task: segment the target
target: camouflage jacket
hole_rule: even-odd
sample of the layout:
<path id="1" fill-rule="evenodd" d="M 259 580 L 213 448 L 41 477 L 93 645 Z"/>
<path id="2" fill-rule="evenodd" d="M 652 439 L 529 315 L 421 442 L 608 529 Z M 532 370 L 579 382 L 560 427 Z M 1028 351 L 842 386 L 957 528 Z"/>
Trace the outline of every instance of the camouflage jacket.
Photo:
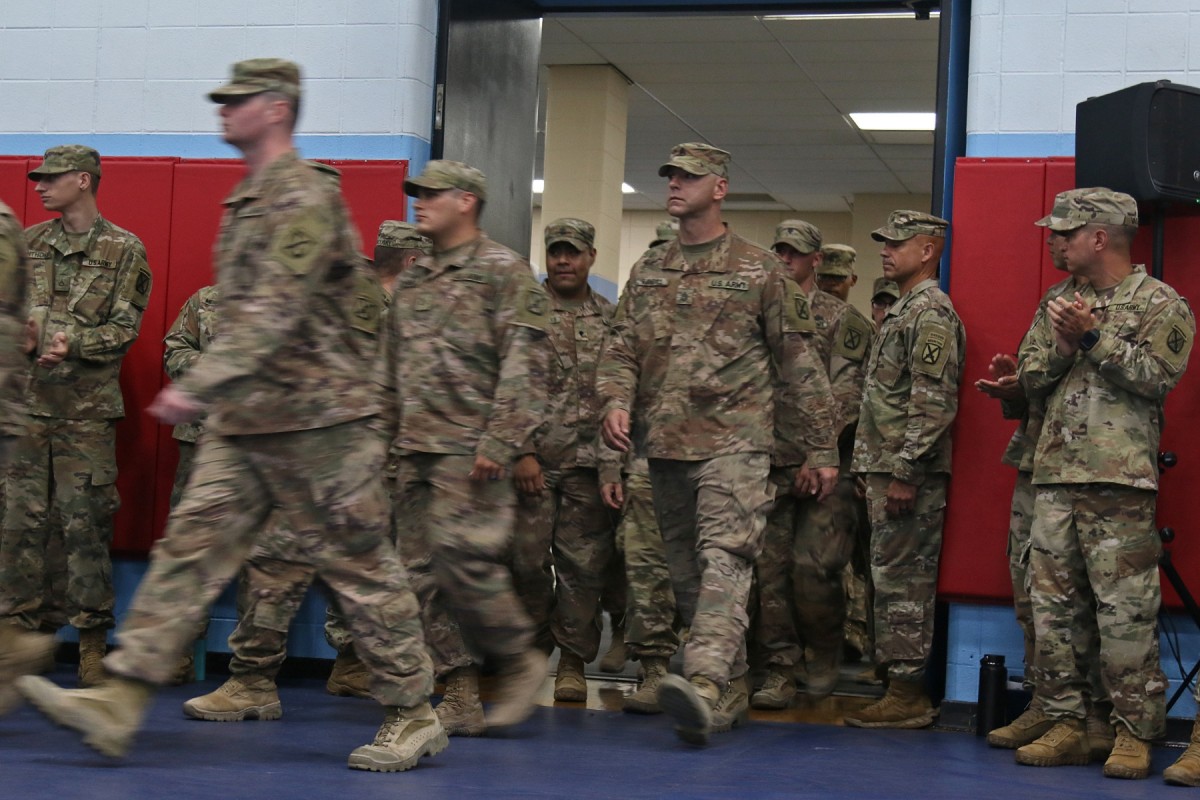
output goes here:
<path id="1" fill-rule="evenodd" d="M 828 375 L 841 426 L 838 433 L 840 466 L 849 468 L 849 454 L 862 400 L 862 390 L 866 357 L 874 334 L 873 325 L 855 308 L 831 294 L 818 290 L 808 293 L 808 302 L 818 332 L 810 341 Z"/>
<path id="2" fill-rule="evenodd" d="M 119 379 L 122 360 L 137 338 L 153 282 L 144 247 L 139 237 L 99 217 L 94 221 L 81 250 L 73 248 L 60 218 L 31 226 L 25 233 L 29 263 L 29 313 L 40 329 L 37 353 L 43 352 L 57 331 L 67 333 L 69 352 L 63 361 L 50 369 L 33 364 L 27 392 L 28 413 L 37 416 L 71 419 L 115 419 L 125 415 Z"/>
<path id="3" fill-rule="evenodd" d="M 648 250 L 634 266 L 621 297 L 613 328 L 600 367 L 598 387 L 605 415 L 618 408 L 632 414 L 635 431 L 644 431 L 634 445 L 648 457 L 691 461 L 744 452 L 770 453 L 782 465 L 836 466 L 838 461 L 835 434 L 836 412 L 828 378 L 810 344 L 817 329 L 802 289 L 786 276 L 774 255 L 728 231 L 710 253 L 688 264 L 677 240 Z"/>
<path id="4" fill-rule="evenodd" d="M 534 441 L 537 454 L 544 464 L 554 468 L 586 467 L 598 469 L 598 446 L 607 451 L 599 441 L 600 408 L 595 389 L 597 365 L 614 310 L 613 303 L 588 289 L 588 299 L 582 305 L 574 306 L 563 302 L 547 287 L 550 304 L 546 329 L 552 350 L 548 373 L 548 389 L 543 423 L 536 431 Z"/>
<path id="5" fill-rule="evenodd" d="M 205 286 L 189 297 L 164 339 L 164 370 L 172 381 L 179 380 L 182 376 L 211 344 L 217 332 L 217 310 L 218 290 L 216 286 Z M 197 441 L 202 425 L 200 420 L 191 423 L 176 425 L 173 430 L 173 438 L 180 441 L 193 442 Z"/>
<path id="6" fill-rule="evenodd" d="M 852 469 L 858 473 L 890 473 L 894 479 L 918 485 L 928 473 L 949 473 L 951 468 L 951 427 L 957 412 L 959 383 L 965 354 L 965 330 L 948 297 L 939 288 L 935 279 L 920 282 L 891 306 L 872 345 L 864 383 L 863 400 L 854 449 Z"/>
<path id="7" fill-rule="evenodd" d="M 28 273 L 25 242 L 22 228 L 10 208 L 0 201 L 0 436 L 21 435 L 24 431 L 25 406 L 23 400 L 28 374 L 27 362 L 24 357 L 25 329 L 27 310 Z"/>
<path id="8" fill-rule="evenodd" d="M 398 276 L 389 314 L 389 333 L 381 380 L 399 405 L 395 410 L 393 450 L 483 456 L 505 466 L 519 456 L 534 452 L 533 433 L 545 419 L 549 349 L 546 334 L 550 299 L 535 280 L 527 262 L 511 250 L 483 236 L 454 249 L 421 258 Z"/>
<path id="9" fill-rule="evenodd" d="M 1024 396 L 1019 399 L 1001 401 L 1002 412 L 1005 419 L 1017 419 L 1018 424 L 1002 457 L 1001 462 L 1024 472 L 1032 472 L 1033 468 L 1035 447 L 1042 428 L 1045 412 L 1044 398 L 1030 399 Z M 1046 307 L 1051 299 L 1074 291 L 1076 284 L 1072 277 L 1053 285 L 1042 297 L 1030 328 L 1021 340 L 1018 355 L 1025 350 L 1032 337 L 1043 334 L 1044 330 Z"/>
<path id="10" fill-rule="evenodd" d="M 289 152 L 237 185 L 228 198 L 215 252 L 221 320 L 219 338 L 175 384 L 208 406 L 207 429 L 222 435 L 260 434 L 328 427 L 377 414 L 383 406 L 379 388 L 371 379 L 383 309 L 380 293 L 366 290 L 379 283 L 358 252 L 358 241 L 336 184 Z"/>
<path id="11" fill-rule="evenodd" d="M 1118 285 L 1110 297 L 1098 296 L 1090 286 L 1080 294 L 1089 302 L 1101 336 L 1094 348 L 1064 357 L 1057 352 L 1048 318 L 1040 326 L 1040 335 L 1031 336 L 1021 351 L 1019 378 L 1029 398 L 1045 398 L 1045 420 L 1035 449 L 1033 484 L 1111 483 L 1152 490 L 1158 486 L 1157 455 L 1163 421 L 1163 401 L 1184 373 L 1195 334 L 1195 319 L 1188 305 L 1171 287 L 1141 272 L 1133 272 Z"/>

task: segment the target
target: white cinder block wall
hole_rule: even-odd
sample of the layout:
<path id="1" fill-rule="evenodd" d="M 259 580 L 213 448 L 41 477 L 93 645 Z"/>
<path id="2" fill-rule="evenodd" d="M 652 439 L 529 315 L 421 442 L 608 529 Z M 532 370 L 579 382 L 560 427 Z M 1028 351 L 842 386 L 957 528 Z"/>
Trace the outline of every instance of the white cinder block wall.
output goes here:
<path id="1" fill-rule="evenodd" d="M 1080 101 L 1136 84 L 1160 79 L 1200 86 L 1200 0 L 973 0 L 972 9 L 968 89 L 967 148 L 970 156 L 1041 156 L 1074 154 L 1075 107 Z"/>
<path id="2" fill-rule="evenodd" d="M 306 156 L 333 158 L 410 158 L 417 169 L 428 157 L 434 71 L 436 0 L 3 0 L 0 11 L 0 153 L 35 153 L 67 140 L 91 144 L 107 155 L 169 155 L 217 157 L 234 155 L 216 136 L 215 111 L 203 95 L 226 79 L 231 62 L 250 57 L 276 56 L 294 59 L 304 68 L 305 94 L 298 132 Z"/>

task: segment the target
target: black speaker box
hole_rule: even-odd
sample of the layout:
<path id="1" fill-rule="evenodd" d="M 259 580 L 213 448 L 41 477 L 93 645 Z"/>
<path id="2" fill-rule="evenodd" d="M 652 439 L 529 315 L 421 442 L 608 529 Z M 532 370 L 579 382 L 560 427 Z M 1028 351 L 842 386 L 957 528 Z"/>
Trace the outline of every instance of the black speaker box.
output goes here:
<path id="1" fill-rule="evenodd" d="M 1140 202 L 1182 201 L 1200 204 L 1200 89 L 1161 81 L 1137 85 L 1078 103 L 1076 113 L 1076 187 L 1103 186 L 1130 194 Z"/>

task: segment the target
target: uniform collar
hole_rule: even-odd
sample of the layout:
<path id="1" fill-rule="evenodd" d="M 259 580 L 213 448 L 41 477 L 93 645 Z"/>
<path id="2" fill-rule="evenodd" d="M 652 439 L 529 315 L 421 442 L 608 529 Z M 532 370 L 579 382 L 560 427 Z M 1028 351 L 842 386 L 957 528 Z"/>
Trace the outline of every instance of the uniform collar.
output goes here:
<path id="1" fill-rule="evenodd" d="M 236 185 L 233 190 L 223 203 L 227 207 L 237 206 L 262 197 L 265 193 L 265 186 L 274 179 L 276 175 L 290 169 L 300 160 L 298 154 L 293 150 L 285 153 L 278 157 L 257 174 L 252 176 L 248 176 Z"/>

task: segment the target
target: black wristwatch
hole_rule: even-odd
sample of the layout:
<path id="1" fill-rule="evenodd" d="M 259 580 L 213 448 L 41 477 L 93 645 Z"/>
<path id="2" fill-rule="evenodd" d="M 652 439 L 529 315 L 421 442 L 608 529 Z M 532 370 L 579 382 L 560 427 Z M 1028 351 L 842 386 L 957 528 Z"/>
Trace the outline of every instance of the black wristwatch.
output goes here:
<path id="1" fill-rule="evenodd" d="M 1080 338 L 1079 343 L 1080 348 L 1085 351 L 1091 351 L 1100 339 L 1101 335 L 1099 329 L 1093 328 L 1084 333 Z"/>

